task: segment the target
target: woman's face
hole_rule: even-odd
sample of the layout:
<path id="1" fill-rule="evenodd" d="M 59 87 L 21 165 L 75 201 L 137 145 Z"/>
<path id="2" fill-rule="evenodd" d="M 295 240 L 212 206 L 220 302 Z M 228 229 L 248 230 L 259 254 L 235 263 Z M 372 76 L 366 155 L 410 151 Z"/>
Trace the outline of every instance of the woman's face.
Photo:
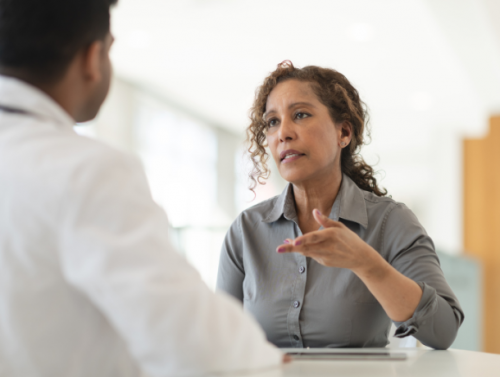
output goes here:
<path id="1" fill-rule="evenodd" d="M 296 184 L 304 183 L 309 180 L 315 180 L 329 177 L 333 174 L 340 174 L 340 163 L 341 143 L 348 145 L 351 139 L 351 131 L 349 126 L 345 124 L 335 124 L 331 118 L 327 107 L 321 103 L 313 90 L 311 83 L 298 81 L 292 79 L 280 83 L 273 89 L 268 98 L 264 118 L 267 124 L 267 142 L 282 177 L 287 181 Z"/>

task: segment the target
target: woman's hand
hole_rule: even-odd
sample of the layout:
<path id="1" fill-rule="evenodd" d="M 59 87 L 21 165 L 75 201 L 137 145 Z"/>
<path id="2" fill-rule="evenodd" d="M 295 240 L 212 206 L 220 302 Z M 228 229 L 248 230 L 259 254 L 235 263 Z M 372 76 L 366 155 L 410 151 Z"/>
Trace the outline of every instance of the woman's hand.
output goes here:
<path id="1" fill-rule="evenodd" d="M 288 240 L 277 248 L 278 253 L 296 252 L 313 259 L 324 266 L 331 267 L 347 268 L 354 272 L 363 282 L 379 302 L 392 320 L 399 322 L 403 322 L 411 318 L 422 297 L 422 290 L 417 283 L 403 275 L 395 269 L 376 251 L 342 223 L 334 221 L 322 215 L 318 210 L 314 210 L 313 214 L 317 222 L 322 225 L 325 229 L 312 232 L 292 240 Z"/>
<path id="2" fill-rule="evenodd" d="M 319 211 L 315 209 L 313 215 L 315 219 L 324 229 L 308 233 L 293 240 L 287 240 L 276 249 L 278 253 L 296 252 L 308 257 L 312 258 L 324 266 L 331 267 L 347 268 L 358 274 L 366 271 L 380 265 L 381 257 L 372 247 L 365 242 L 356 234 L 340 222 L 334 221 L 323 215 Z"/>

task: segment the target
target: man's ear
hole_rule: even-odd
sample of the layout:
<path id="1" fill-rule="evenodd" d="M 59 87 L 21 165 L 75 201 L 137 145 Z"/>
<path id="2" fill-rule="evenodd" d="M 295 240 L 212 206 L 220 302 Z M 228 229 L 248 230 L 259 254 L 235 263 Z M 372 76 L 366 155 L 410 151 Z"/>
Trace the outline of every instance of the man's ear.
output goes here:
<path id="1" fill-rule="evenodd" d="M 85 79 L 91 82 L 98 82 L 102 79 L 101 64 L 102 56 L 104 48 L 104 43 L 101 41 L 95 41 L 84 51 L 83 56 L 83 68 Z"/>

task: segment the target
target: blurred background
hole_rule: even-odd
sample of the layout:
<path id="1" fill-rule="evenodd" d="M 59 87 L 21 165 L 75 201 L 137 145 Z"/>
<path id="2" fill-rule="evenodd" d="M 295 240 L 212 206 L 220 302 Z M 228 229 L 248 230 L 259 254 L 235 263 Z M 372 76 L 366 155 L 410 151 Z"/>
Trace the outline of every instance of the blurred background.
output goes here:
<path id="1" fill-rule="evenodd" d="M 494 178 L 500 164 L 500 156 L 491 140 L 500 108 L 500 0 L 301 0 L 121 0 L 113 15 L 113 30 L 116 40 L 112 53 L 115 75 L 111 93 L 98 118 L 92 123 L 76 127 L 78 132 L 139 156 L 144 164 L 154 198 L 168 213 L 172 236 L 178 248 L 200 272 L 209 286 L 214 288 L 220 249 L 226 230 L 241 210 L 280 193 L 286 184 L 274 170 L 266 185 L 258 186 L 256 199 L 248 189 L 249 162 L 244 143 L 249 111 L 257 87 L 281 60 L 290 59 L 295 66 L 316 65 L 334 68 L 348 77 L 371 110 L 372 142 L 363 149 L 362 156 L 378 170 L 378 178 L 395 200 L 405 203 L 412 209 L 435 242 L 447 278 L 464 307 L 467 318 L 453 347 L 500 353 L 500 270 L 500 246 L 495 237 L 500 229 L 500 219 L 488 217 L 486 213 L 500 213 L 500 203 L 491 198 L 500 182 Z"/>

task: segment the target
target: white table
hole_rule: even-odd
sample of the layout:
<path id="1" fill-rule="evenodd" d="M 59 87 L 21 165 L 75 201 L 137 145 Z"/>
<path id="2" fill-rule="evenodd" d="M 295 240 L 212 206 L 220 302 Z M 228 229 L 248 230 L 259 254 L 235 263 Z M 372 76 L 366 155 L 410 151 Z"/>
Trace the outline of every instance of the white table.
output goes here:
<path id="1" fill-rule="evenodd" d="M 458 350 L 437 351 L 418 348 L 404 348 L 400 349 L 346 349 L 341 351 L 350 352 L 368 352 L 387 351 L 407 354 L 407 359 L 403 361 L 384 361 L 380 360 L 370 361 L 324 361 L 310 360 L 295 361 L 284 366 L 280 369 L 270 370 L 255 374 L 245 374 L 246 377 L 331 377 L 445 377 L 500 377 L 500 355 Z M 335 353 L 340 350 L 331 350 Z M 298 352 L 297 348 L 292 351 Z"/>

